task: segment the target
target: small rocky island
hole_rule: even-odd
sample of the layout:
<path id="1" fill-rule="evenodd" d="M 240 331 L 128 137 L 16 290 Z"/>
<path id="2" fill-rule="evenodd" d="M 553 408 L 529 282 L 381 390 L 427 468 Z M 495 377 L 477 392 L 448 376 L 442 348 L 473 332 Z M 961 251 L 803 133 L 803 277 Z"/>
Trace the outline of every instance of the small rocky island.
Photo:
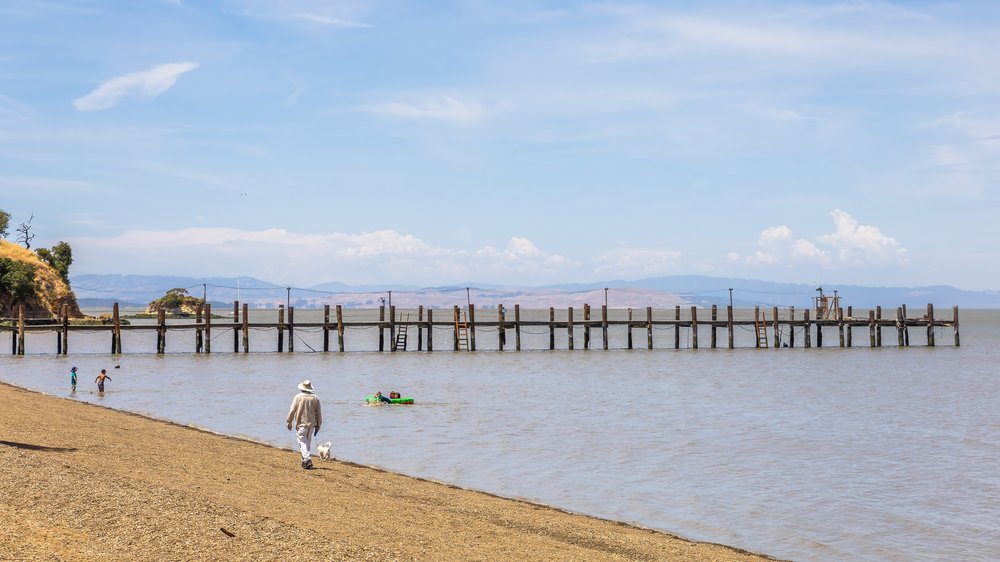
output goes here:
<path id="1" fill-rule="evenodd" d="M 188 317 L 196 315 L 199 307 L 204 305 L 205 300 L 188 294 L 187 290 L 182 288 L 174 288 L 167 291 L 164 296 L 149 303 L 143 315 L 156 315 L 159 308 L 163 308 L 166 315 L 173 317 Z"/>

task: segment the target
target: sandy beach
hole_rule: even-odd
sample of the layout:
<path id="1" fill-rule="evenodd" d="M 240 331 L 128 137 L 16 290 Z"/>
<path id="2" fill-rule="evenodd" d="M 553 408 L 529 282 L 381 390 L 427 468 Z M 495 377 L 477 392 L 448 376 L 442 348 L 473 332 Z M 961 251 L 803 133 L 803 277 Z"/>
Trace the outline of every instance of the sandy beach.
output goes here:
<path id="1" fill-rule="evenodd" d="M 282 559 L 451 560 L 769 560 L 765 557 L 724 546 L 692 542 L 672 535 L 410 477 L 345 462 L 316 460 L 317 470 L 301 470 L 295 452 L 0 384 L 0 560 L 277 560 Z"/>

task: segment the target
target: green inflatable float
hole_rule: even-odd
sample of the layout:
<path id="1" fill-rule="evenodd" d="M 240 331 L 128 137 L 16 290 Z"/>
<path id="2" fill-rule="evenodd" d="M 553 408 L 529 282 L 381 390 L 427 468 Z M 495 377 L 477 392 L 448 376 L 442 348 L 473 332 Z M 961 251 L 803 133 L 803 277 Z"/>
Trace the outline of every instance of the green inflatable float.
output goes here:
<path id="1" fill-rule="evenodd" d="M 410 405 L 414 404 L 414 399 L 411 397 L 405 397 L 401 398 L 389 398 L 391 404 L 397 404 Z M 371 404 L 378 403 L 381 401 L 373 395 L 369 395 L 365 397 L 366 403 Z"/>

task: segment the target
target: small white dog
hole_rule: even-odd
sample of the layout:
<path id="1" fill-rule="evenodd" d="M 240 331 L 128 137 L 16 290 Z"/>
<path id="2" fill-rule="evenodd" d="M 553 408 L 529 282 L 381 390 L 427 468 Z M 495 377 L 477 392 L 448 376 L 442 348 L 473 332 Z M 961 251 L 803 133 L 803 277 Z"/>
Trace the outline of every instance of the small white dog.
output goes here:
<path id="1" fill-rule="evenodd" d="M 331 442 L 327 442 L 317 447 L 319 454 L 321 460 L 331 460 L 330 452 L 331 446 Z"/>

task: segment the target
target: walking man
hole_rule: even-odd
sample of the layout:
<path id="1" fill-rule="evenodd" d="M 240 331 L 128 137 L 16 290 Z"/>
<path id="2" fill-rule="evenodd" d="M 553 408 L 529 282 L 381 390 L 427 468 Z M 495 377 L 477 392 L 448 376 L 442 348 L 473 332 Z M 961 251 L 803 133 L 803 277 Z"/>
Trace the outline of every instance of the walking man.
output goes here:
<path id="1" fill-rule="evenodd" d="M 313 464 L 310 455 L 312 437 L 317 434 L 322 424 L 322 419 L 320 402 L 313 389 L 310 380 L 305 380 L 297 386 L 299 392 L 293 399 L 286 421 L 288 430 L 296 429 L 297 441 L 301 455 L 301 464 L 303 469 L 313 469 Z"/>

